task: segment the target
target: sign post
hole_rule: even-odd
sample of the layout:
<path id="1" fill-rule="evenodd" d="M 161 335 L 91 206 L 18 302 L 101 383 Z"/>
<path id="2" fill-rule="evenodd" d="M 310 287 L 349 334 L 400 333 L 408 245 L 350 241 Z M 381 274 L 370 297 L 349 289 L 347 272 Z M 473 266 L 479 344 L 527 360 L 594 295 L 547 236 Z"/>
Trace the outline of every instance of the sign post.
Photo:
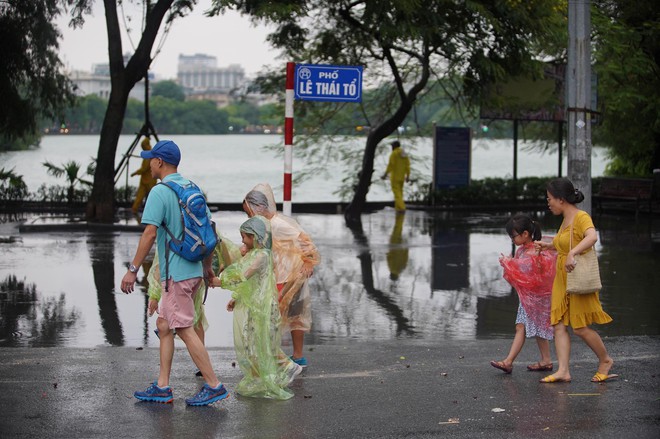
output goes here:
<path id="1" fill-rule="evenodd" d="M 286 84 L 285 107 L 284 153 L 284 175 L 283 198 L 283 213 L 289 217 L 292 212 L 291 196 L 292 194 L 292 184 L 293 130 L 294 114 L 293 110 L 294 106 L 294 77 L 295 63 L 289 62 L 286 68 Z"/>
<path id="2" fill-rule="evenodd" d="M 362 80 L 363 66 L 345 66 L 302 64 L 296 64 L 289 61 L 286 68 L 286 79 L 284 163 L 283 214 L 291 216 L 292 210 L 291 196 L 292 192 L 293 130 L 293 107 L 294 99 L 301 100 L 333 102 L 362 102 Z"/>

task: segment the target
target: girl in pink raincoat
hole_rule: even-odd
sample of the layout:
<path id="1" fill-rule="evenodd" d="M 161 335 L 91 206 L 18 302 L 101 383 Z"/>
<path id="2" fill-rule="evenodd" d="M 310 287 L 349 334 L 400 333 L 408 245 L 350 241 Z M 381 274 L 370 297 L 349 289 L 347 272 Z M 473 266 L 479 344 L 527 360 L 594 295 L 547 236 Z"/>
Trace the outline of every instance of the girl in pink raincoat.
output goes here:
<path id="1" fill-rule="evenodd" d="M 550 354 L 549 340 L 553 340 L 553 330 L 550 324 L 550 303 L 555 272 L 556 252 L 551 250 L 537 251 L 533 243 L 542 239 L 541 228 L 539 224 L 524 214 L 516 214 L 508 221 L 505 227 L 513 243 L 518 247 L 514 257 L 500 256 L 500 263 L 504 270 L 503 276 L 517 292 L 520 300 L 516 321 L 515 334 L 509 353 L 506 358 L 500 361 L 490 361 L 492 366 L 503 371 L 508 374 L 512 373 L 513 363 L 523 347 L 526 338 L 535 337 L 541 356 L 539 361 L 526 367 L 531 371 L 551 371 L 553 366 Z"/>

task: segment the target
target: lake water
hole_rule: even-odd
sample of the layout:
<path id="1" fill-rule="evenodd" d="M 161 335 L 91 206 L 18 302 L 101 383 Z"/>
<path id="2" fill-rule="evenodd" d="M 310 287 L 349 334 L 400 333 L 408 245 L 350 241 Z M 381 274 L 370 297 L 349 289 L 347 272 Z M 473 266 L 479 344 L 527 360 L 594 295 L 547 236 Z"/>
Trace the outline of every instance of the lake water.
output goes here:
<path id="1" fill-rule="evenodd" d="M 266 145 L 282 144 L 282 136 L 274 135 L 178 135 L 174 136 L 160 135 L 161 139 L 172 138 L 182 149 L 181 173 L 197 183 L 207 194 L 210 202 L 225 203 L 240 203 L 247 192 L 258 182 L 270 182 L 278 201 L 282 200 L 283 159 L 275 153 L 264 149 Z M 1 168 L 12 169 L 24 178 L 30 192 L 35 192 L 42 183 L 64 185 L 64 180 L 49 176 L 41 163 L 47 161 L 58 165 L 74 159 L 85 167 L 97 153 L 98 136 L 66 136 L 54 135 L 44 137 L 40 148 L 36 150 L 0 153 Z M 472 179 L 489 177 L 511 177 L 513 173 L 513 145 L 511 140 L 475 139 L 472 146 Z M 357 169 L 346 169 L 344 164 L 328 161 L 323 172 L 317 172 L 308 180 L 293 187 L 292 202 L 331 202 L 342 201 L 335 192 L 340 188 L 342 180 L 346 175 L 356 173 Z M 530 150 L 531 143 L 519 142 L 518 176 L 557 176 L 558 155 Z M 430 182 L 432 178 L 432 138 L 417 138 L 403 141 L 403 145 L 411 154 L 414 167 L 423 180 Z M 387 201 L 393 199 L 387 183 L 375 178 L 367 198 L 368 201 Z M 607 163 L 606 152 L 603 148 L 593 148 L 592 176 L 602 176 Z M 389 144 L 383 143 L 379 149 L 375 164 L 375 175 L 380 175 L 386 167 L 390 149 Z M 334 146 L 352 150 L 363 150 L 365 138 L 346 138 Z M 117 165 L 135 137 L 123 134 L 119 140 Z M 293 178 L 307 165 L 297 156 L 294 144 Z M 139 166 L 142 159 L 136 157 L 129 161 L 130 173 Z M 139 183 L 138 177 L 130 177 L 129 184 L 135 186 Z M 406 185 L 406 191 L 414 190 L 417 186 Z M 123 186 L 127 181 L 123 176 L 118 183 Z M 564 159 L 562 175 L 566 175 L 566 163 Z"/>
<path id="2" fill-rule="evenodd" d="M 323 260 L 312 279 L 314 324 L 308 342 L 322 343 L 341 338 L 385 340 L 400 337 L 444 339 L 472 339 L 480 337 L 512 337 L 518 298 L 501 276 L 498 255 L 512 251 L 511 243 L 503 228 L 509 213 L 441 213 L 411 212 L 398 217 L 389 209 L 363 216 L 364 236 L 355 236 L 344 224 L 342 215 L 295 215 L 317 244 Z M 117 288 L 135 251 L 140 234 L 125 232 L 22 233 L 16 241 L 0 240 L 0 346 L 157 346 L 153 318 L 146 318 L 146 287 L 143 283 L 133 295 L 123 295 Z M 605 335 L 660 334 L 656 312 L 660 299 L 656 292 L 660 283 L 658 238 L 660 225 L 651 217 L 637 219 L 602 216 L 595 219 L 600 235 L 598 250 L 603 272 L 603 305 L 616 321 L 602 328 Z M 255 135 L 171 136 L 184 151 L 180 172 L 201 184 L 212 202 L 238 202 L 258 182 L 270 182 L 281 200 L 282 159 L 262 147 L 281 142 L 281 136 Z M 86 165 L 97 150 L 97 136 L 45 136 L 40 150 L 0 153 L 4 168 L 22 175 L 32 192 L 41 184 L 63 184 L 47 174 L 41 163 L 47 160 L 58 165 L 72 159 Z M 473 142 L 472 178 L 504 177 L 512 175 L 512 145 L 510 141 L 477 140 Z M 339 202 L 335 192 L 347 170 L 332 161 L 324 172 L 293 188 L 293 202 Z M 231 315 L 224 310 L 230 293 L 218 289 L 209 291 L 206 308 L 210 326 L 207 341 L 209 346 L 232 346 Z M 519 149 L 519 176 L 554 176 L 557 168 L 557 155 L 526 151 L 524 142 Z M 430 178 L 431 139 L 418 139 L 410 150 L 419 173 Z M 215 212 L 215 218 L 223 234 L 239 242 L 238 226 L 246 219 L 243 212 Z M 392 200 L 387 184 L 378 182 L 369 194 L 368 201 Z M 606 163 L 604 150 L 595 147 L 592 167 L 594 176 L 602 175 Z M 390 147 L 385 144 L 379 151 L 376 175 L 384 169 Z M 549 234 L 559 225 L 556 218 L 539 214 Z M 364 138 L 351 138 L 342 146 L 361 149 Z M 134 137 L 122 135 L 118 152 L 123 153 Z M 305 166 L 300 159 L 295 161 L 294 174 Z M 129 168 L 134 170 L 141 161 L 133 159 Z"/>
<path id="3" fill-rule="evenodd" d="M 439 341 L 444 339 L 512 338 L 518 301 L 517 295 L 502 278 L 498 256 L 512 252 L 511 243 L 503 228 L 509 212 L 463 213 L 410 211 L 398 217 L 391 208 L 363 216 L 364 236 L 356 236 L 345 227 L 342 215 L 301 214 L 295 216 L 318 246 L 322 259 L 312 278 L 314 324 L 307 343 L 324 344 L 338 339 L 381 340 L 408 338 Z M 16 241 L 0 240 L 0 346 L 68 347 L 119 346 L 157 346 L 154 317 L 146 318 L 146 286 L 143 282 L 132 295 L 119 292 L 121 279 L 137 247 L 140 233 L 115 231 L 102 233 L 70 232 L 22 233 Z M 604 335 L 659 335 L 660 329 L 657 313 L 660 308 L 660 297 L 657 293 L 660 282 L 660 222 L 657 217 L 641 215 L 639 219 L 603 215 L 594 217 L 599 233 L 598 251 L 603 285 L 601 299 L 605 310 L 614 317 L 614 323 L 596 328 Z M 215 347 L 232 346 L 232 315 L 224 309 L 230 293 L 219 288 L 208 292 L 206 311 L 210 325 L 207 335 L 207 345 Z M 220 231 L 234 241 L 239 241 L 238 227 L 247 218 L 243 212 L 214 212 Z M 538 212 L 546 233 L 551 235 L 559 224 L 556 217 Z M 144 280 L 144 274 L 141 269 L 137 280 Z"/>

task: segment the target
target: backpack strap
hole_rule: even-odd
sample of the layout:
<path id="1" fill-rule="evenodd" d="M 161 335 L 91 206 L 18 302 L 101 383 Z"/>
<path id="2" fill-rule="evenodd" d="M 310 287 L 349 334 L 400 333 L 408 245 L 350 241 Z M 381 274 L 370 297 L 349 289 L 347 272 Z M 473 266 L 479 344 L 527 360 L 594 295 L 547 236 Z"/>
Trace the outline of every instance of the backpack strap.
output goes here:
<path id="1" fill-rule="evenodd" d="M 157 184 L 162 184 L 167 187 L 171 189 L 175 194 L 177 198 L 178 202 L 180 208 L 183 208 L 179 194 L 177 190 L 172 186 L 175 185 L 180 186 L 173 182 L 161 182 Z M 163 220 L 162 226 L 169 236 L 170 236 L 171 240 L 180 241 L 173 234 L 167 226 Z M 182 228 L 185 229 L 183 217 L 182 213 L 180 211 L 181 220 L 182 224 Z"/>
<path id="2" fill-rule="evenodd" d="M 169 256 L 170 250 L 168 242 L 166 236 L 165 243 L 165 257 L 166 279 L 165 292 L 168 292 L 169 270 Z M 175 194 L 178 200 L 179 206 L 181 205 L 181 201 L 178 192 L 172 185 L 178 185 L 173 182 L 161 182 L 157 184 L 161 184 L 171 189 Z M 170 241 L 178 241 L 170 230 L 166 224 L 164 220 L 161 224 L 166 232 L 170 237 Z M 183 222 L 183 217 L 181 211 L 180 214 L 182 223 L 182 227 L 185 229 Z"/>

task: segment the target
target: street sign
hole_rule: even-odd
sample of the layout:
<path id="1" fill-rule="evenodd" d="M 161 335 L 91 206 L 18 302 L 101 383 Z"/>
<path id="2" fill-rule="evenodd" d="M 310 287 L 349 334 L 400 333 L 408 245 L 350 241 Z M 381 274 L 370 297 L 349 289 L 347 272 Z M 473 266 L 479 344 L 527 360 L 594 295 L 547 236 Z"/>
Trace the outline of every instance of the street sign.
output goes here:
<path id="1" fill-rule="evenodd" d="M 330 65 L 296 64 L 295 75 L 295 99 L 300 100 L 342 102 L 361 102 L 362 80 L 363 66 L 336 66 Z"/>

